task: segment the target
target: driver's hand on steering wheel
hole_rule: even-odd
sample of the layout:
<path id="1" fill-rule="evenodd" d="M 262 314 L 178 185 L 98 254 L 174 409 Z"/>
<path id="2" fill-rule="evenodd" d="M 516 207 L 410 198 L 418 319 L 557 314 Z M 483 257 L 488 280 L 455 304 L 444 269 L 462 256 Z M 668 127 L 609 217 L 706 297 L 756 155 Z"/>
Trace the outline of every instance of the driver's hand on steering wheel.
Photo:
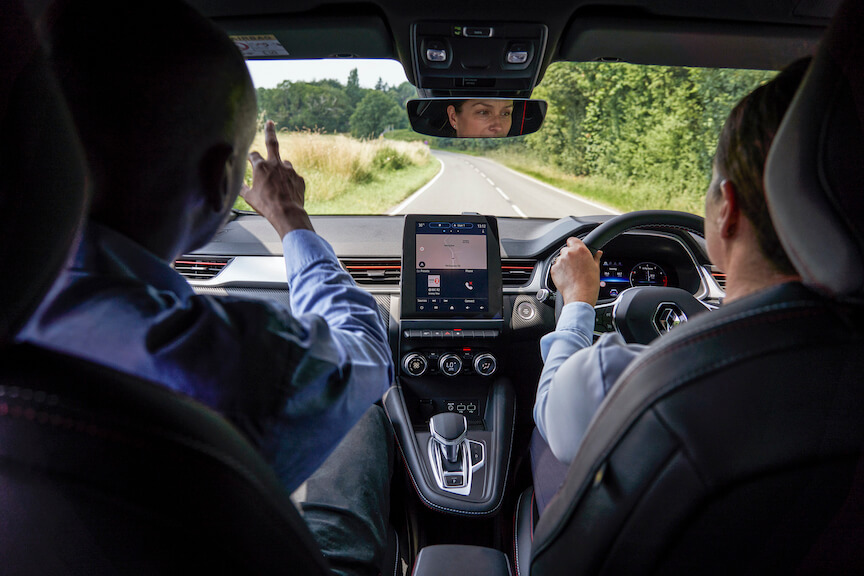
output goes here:
<path id="1" fill-rule="evenodd" d="M 551 276 L 565 305 L 572 302 L 585 302 L 592 306 L 596 305 L 598 297 L 600 284 L 600 260 L 603 252 L 599 250 L 593 256 L 590 251 L 580 239 L 571 236 L 567 241 L 567 245 L 561 249 L 560 254 L 551 269 Z"/>

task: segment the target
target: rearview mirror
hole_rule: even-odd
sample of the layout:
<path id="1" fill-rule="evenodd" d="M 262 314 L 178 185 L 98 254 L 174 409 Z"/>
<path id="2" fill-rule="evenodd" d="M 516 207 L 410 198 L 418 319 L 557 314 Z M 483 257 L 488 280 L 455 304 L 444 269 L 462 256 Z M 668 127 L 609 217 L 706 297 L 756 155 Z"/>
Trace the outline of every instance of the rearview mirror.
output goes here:
<path id="1" fill-rule="evenodd" d="M 541 126 L 547 110 L 547 103 L 542 100 L 487 98 L 463 98 L 449 99 L 432 98 L 411 100 L 407 102 L 407 110 L 413 130 L 424 135 L 449 138 L 496 138 L 529 134 L 537 131 Z"/>

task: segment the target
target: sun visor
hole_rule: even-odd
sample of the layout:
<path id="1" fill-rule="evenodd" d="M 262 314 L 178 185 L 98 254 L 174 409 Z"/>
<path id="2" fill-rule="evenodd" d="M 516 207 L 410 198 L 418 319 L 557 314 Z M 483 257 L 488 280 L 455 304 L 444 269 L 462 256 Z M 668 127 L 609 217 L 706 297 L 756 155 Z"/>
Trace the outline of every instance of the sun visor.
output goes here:
<path id="1" fill-rule="evenodd" d="M 704 24 L 664 19 L 635 19 L 625 20 L 600 17 L 575 19 L 565 34 L 561 49 L 562 59 L 577 61 L 618 61 L 639 64 L 703 67 L 741 68 L 776 70 L 801 57 L 814 54 L 825 28 L 813 26 L 743 24 L 739 22 L 725 24 L 714 22 Z"/>

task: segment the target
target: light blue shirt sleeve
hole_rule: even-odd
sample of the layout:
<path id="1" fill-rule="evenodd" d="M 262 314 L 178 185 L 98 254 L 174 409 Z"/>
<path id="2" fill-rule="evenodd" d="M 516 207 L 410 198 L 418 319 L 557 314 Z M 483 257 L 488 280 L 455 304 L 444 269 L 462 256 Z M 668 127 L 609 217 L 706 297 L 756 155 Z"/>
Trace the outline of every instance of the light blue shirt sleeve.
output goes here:
<path id="1" fill-rule="evenodd" d="M 275 424 L 275 433 L 268 436 L 277 443 L 271 447 L 276 472 L 292 490 L 316 468 L 362 416 L 388 389 L 395 376 L 385 327 L 382 322 L 375 299 L 366 291 L 358 287 L 339 263 L 330 245 L 313 231 L 299 230 L 288 234 L 282 239 L 290 294 L 291 314 L 307 333 L 302 344 L 303 357 L 291 380 L 300 387 L 288 398 L 283 411 L 287 418 Z"/>
<path id="2" fill-rule="evenodd" d="M 375 299 L 366 291 L 358 287 L 350 276 L 341 266 L 332 248 L 323 238 L 309 230 L 296 230 L 283 237 L 283 248 L 289 287 L 292 314 L 302 321 L 305 315 L 316 315 L 325 319 L 337 338 L 346 346 L 346 351 L 351 357 L 361 361 L 368 359 L 387 371 L 382 376 L 388 386 L 393 378 L 386 328 L 381 320 Z"/>
<path id="3" fill-rule="evenodd" d="M 544 336 L 540 343 L 544 365 L 539 382 L 534 409 L 535 424 L 558 460 L 568 464 L 574 458 L 593 417 L 611 387 L 627 366 L 646 347 L 625 343 L 617 332 L 604 334 L 593 347 L 594 309 L 588 303 L 574 302 L 564 306 L 555 331 Z M 566 373 L 566 378 L 558 373 Z"/>

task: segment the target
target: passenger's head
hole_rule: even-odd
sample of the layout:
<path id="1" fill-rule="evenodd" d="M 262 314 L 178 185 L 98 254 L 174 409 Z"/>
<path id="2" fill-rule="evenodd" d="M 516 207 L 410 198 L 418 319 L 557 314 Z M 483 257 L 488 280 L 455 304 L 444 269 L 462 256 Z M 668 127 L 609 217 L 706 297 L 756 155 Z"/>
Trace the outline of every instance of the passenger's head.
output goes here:
<path id="1" fill-rule="evenodd" d="M 166 259 L 206 242 L 224 220 L 239 191 L 246 168 L 246 156 L 254 134 L 256 114 L 254 90 L 242 57 L 227 35 L 179 0 L 149 0 L 145 2 L 119 2 L 112 0 L 57 0 L 47 13 L 41 26 L 53 63 L 82 140 L 93 177 L 94 195 L 90 217 L 127 235 Z"/>
<path id="2" fill-rule="evenodd" d="M 480 99 L 469 99 L 464 101 L 460 101 L 447 107 L 448 122 L 458 137 L 486 138 L 503 137 L 509 133 L 512 122 L 513 104 L 512 100 Z"/>
<path id="3" fill-rule="evenodd" d="M 735 193 L 739 210 L 752 224 L 758 245 L 764 257 L 778 273 L 786 275 L 797 275 L 795 270 L 778 239 L 769 215 L 764 188 L 764 169 L 770 146 L 779 128 L 781 122 L 806 72 L 810 58 L 795 61 L 769 82 L 761 86 L 742 99 L 731 112 L 721 132 L 714 162 L 714 174 L 706 198 L 706 216 L 708 216 L 711 206 L 719 201 L 721 196 L 721 185 L 731 186 Z"/>

